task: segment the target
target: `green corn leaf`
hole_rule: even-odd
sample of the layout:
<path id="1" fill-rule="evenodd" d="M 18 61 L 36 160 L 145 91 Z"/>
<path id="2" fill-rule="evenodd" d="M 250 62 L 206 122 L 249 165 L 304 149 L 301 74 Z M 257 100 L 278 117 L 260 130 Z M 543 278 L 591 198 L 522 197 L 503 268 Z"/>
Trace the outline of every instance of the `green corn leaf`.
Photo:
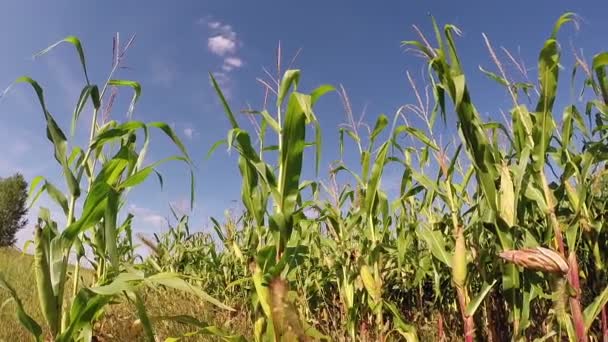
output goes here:
<path id="1" fill-rule="evenodd" d="M 126 80 L 119 80 L 113 79 L 108 82 L 108 85 L 113 86 L 125 87 L 129 87 L 133 89 L 134 93 L 129 108 L 127 115 L 128 118 L 131 118 L 136 104 L 141 94 L 141 87 L 140 83 L 134 81 Z"/>
<path id="2" fill-rule="evenodd" d="M 573 106 L 568 106 L 564 111 L 562 121 L 562 148 L 565 153 L 570 145 L 571 140 L 573 133 L 573 117 L 572 112 L 577 109 Z"/>
<path id="3" fill-rule="evenodd" d="M 148 176 L 160 165 L 169 161 L 182 161 L 188 165 L 188 161 L 186 158 L 179 156 L 172 156 L 163 159 L 152 164 L 138 171 L 131 175 L 127 178 L 120 184 L 118 188 L 121 189 L 134 187 L 140 184 L 147 179 Z"/>
<path id="4" fill-rule="evenodd" d="M 46 321 L 53 336 L 56 336 L 59 331 L 60 318 L 58 310 L 59 306 L 52 285 L 48 251 L 49 249 L 48 242 L 43 235 L 43 229 L 39 227 L 35 228 L 34 241 L 35 250 L 34 259 L 34 269 L 39 301 L 42 314 Z"/>
<path id="5" fill-rule="evenodd" d="M 377 197 L 377 194 L 381 183 L 381 179 L 384 169 L 386 162 L 387 155 L 389 146 L 389 141 L 382 144 L 377 153 L 375 161 L 371 171 L 371 175 L 366 187 L 365 196 L 365 204 L 364 211 L 370 216 L 372 212 L 372 208 Z"/>
<path id="6" fill-rule="evenodd" d="M 297 91 L 297 86 L 299 82 L 300 74 L 300 70 L 288 70 L 285 72 L 281 81 L 279 91 L 277 97 L 277 107 L 281 107 L 286 96 L 290 88 L 293 86 L 293 92 Z"/>
<path id="7" fill-rule="evenodd" d="M 59 299 L 64 297 L 63 296 L 67 267 L 66 244 L 62 236 L 58 235 L 53 238 L 50 242 L 49 251 L 49 261 L 51 285 L 54 294 L 57 299 L 57 304 L 60 310 L 62 303 Z"/>
<path id="8" fill-rule="evenodd" d="M 77 52 L 84 72 L 85 78 L 87 85 L 90 84 L 87 71 L 84 51 L 82 45 L 80 41 L 77 37 L 73 36 L 69 36 L 55 43 L 43 50 L 33 56 L 36 57 L 46 54 L 60 44 L 65 42 L 66 43 L 72 44 L 75 48 Z"/>
<path id="9" fill-rule="evenodd" d="M 558 33 L 561 27 L 565 24 L 574 20 L 575 16 L 576 15 L 572 12 L 567 12 L 560 16 L 560 17 L 554 26 L 551 36 L 551 38 L 556 39 Z"/>
<path id="10" fill-rule="evenodd" d="M 586 330 L 590 329 L 590 328 L 594 321 L 608 301 L 608 286 L 593 300 L 593 302 L 586 307 L 583 314 L 584 318 L 585 328 Z"/>
<path id="11" fill-rule="evenodd" d="M 272 317 L 272 314 L 270 306 L 270 293 L 268 287 L 264 285 L 264 279 L 263 274 L 261 270 L 256 263 L 253 273 L 252 277 L 255 289 L 261 306 L 264 313 L 268 318 Z"/>
<path id="12" fill-rule="evenodd" d="M 384 301 L 384 306 L 388 308 L 392 315 L 395 328 L 405 339 L 408 342 L 417 342 L 419 341 L 417 333 L 415 327 L 410 324 L 405 323 L 404 319 L 403 319 L 401 314 L 395 305 L 387 301 Z"/>
<path id="13" fill-rule="evenodd" d="M 420 42 L 418 41 L 403 41 L 401 42 L 402 46 L 412 46 L 424 54 L 427 58 L 431 59 L 436 55 L 429 48 Z"/>
<path id="14" fill-rule="evenodd" d="M 180 278 L 178 274 L 170 273 L 159 273 L 149 277 L 145 279 L 145 282 L 156 285 L 161 285 L 196 295 L 202 299 L 222 309 L 230 311 L 235 311 L 231 307 L 227 306 L 211 296 L 201 289 L 190 284 L 181 278 Z"/>
<path id="15" fill-rule="evenodd" d="M 310 107 L 310 97 L 302 94 L 293 93 L 288 102 L 282 137 L 282 147 L 280 153 L 280 164 L 279 185 L 278 190 L 281 197 L 281 206 L 283 213 L 288 215 L 295 210 L 298 193 L 299 181 L 302 170 L 303 154 L 305 138 L 305 116 L 304 111 L 306 107 Z"/>
<path id="16" fill-rule="evenodd" d="M 66 341 L 64 342 L 74 341 L 76 336 L 82 329 L 91 328 L 91 324 L 97 316 L 102 308 L 110 302 L 112 298 L 111 296 L 104 296 L 96 294 L 87 289 L 81 289 L 73 300 L 70 310 L 70 322 L 67 328 L 61 335 L 57 337 L 56 341 L 59 342 Z"/>
<path id="17" fill-rule="evenodd" d="M 358 143 L 361 141 L 358 135 L 353 131 L 349 129 L 343 129 L 342 127 L 341 131 L 346 132 L 349 137 L 351 137 L 352 140 Z"/>
<path id="18" fill-rule="evenodd" d="M 514 227 L 516 218 L 515 203 L 515 196 L 513 184 L 509 167 L 505 164 L 503 164 L 500 170 L 500 179 L 499 204 L 499 211 L 500 215 L 510 227 Z"/>
<path id="19" fill-rule="evenodd" d="M 40 86 L 36 81 L 28 77 L 20 77 L 14 83 L 26 83 L 30 84 L 36 93 L 46 121 L 47 127 L 47 138 L 53 143 L 55 150 L 55 159 L 63 166 L 66 162 L 67 141 L 64 134 L 55 121 L 46 107 L 42 88 Z"/>
<path id="20" fill-rule="evenodd" d="M 311 99 L 311 105 L 314 106 L 319 99 L 327 93 L 335 91 L 334 87 L 330 85 L 321 85 L 315 89 L 310 93 Z"/>
<path id="21" fill-rule="evenodd" d="M 526 175 L 525 171 L 529 162 L 530 149 L 527 145 L 520 153 L 520 158 L 519 163 L 516 167 L 512 169 L 513 175 L 514 197 L 514 208 L 518 208 L 518 203 L 524 179 Z"/>
<path id="22" fill-rule="evenodd" d="M 144 142 L 138 156 L 137 161 L 135 167 L 136 170 L 139 170 L 142 166 L 146 159 L 150 141 L 149 136 L 149 131 L 147 126 L 144 126 L 142 129 L 144 133 Z"/>
<path id="23" fill-rule="evenodd" d="M 452 256 L 447 252 L 446 247 L 446 243 L 444 238 L 440 231 L 432 230 L 425 224 L 418 230 L 416 232 L 417 235 L 426 242 L 433 256 L 441 262 L 450 267 L 451 267 L 451 262 Z"/>
<path id="24" fill-rule="evenodd" d="M 89 290 L 97 294 L 104 296 L 114 296 L 120 294 L 124 292 L 131 292 L 135 290 L 137 285 L 144 280 L 144 276 L 142 273 L 132 272 L 122 272 L 110 283 L 106 285 L 94 287 L 90 288 Z"/>
<path id="25" fill-rule="evenodd" d="M 537 171 L 544 167 L 545 161 L 545 157 L 555 125 L 551 112 L 555 99 L 557 88 L 559 69 L 559 49 L 558 44 L 555 40 L 549 39 L 546 43 L 540 54 L 538 66 L 539 70 L 539 79 L 541 95 L 536 108 L 537 115 L 534 135 L 535 139 L 534 153 L 535 161 L 535 168 Z"/>
<path id="26" fill-rule="evenodd" d="M 97 175 L 95 179 L 96 182 L 104 182 L 109 185 L 114 186 L 118 183 L 129 166 L 129 158 L 131 155 L 127 146 L 123 146 L 116 154 L 115 156 L 104 164 L 102 168 Z"/>
<path id="27" fill-rule="evenodd" d="M 214 77 L 210 72 L 209 74 L 210 78 L 214 89 L 218 95 L 223 106 L 225 112 L 230 122 L 233 129 L 239 128 L 239 126 L 233 113 L 229 106 L 225 97 L 219 85 Z"/>
<path id="28" fill-rule="evenodd" d="M 15 313 L 17 318 L 23 327 L 34 336 L 35 340 L 38 342 L 42 341 L 42 329 L 38 323 L 30 316 L 26 313 L 22 302 L 18 296 L 16 291 L 6 280 L 3 274 L 0 272 L 0 289 L 3 289 L 7 291 L 17 307 Z"/>
<path id="29" fill-rule="evenodd" d="M 371 160 L 370 162 L 371 147 L 373 146 L 370 146 L 370 150 L 368 151 L 362 151 L 360 156 L 361 172 L 361 176 L 363 180 L 367 181 L 369 177 L 369 171 Z"/>
<path id="30" fill-rule="evenodd" d="M 434 150 L 439 152 L 439 147 L 430 139 L 428 137 L 424 132 L 417 128 L 403 125 L 402 125 L 395 128 L 394 135 L 396 137 L 402 133 L 407 133 L 411 135 L 420 141 Z"/>
<path id="31" fill-rule="evenodd" d="M 74 146 L 70 155 L 68 158 L 67 162 L 68 166 L 72 165 L 77 166 L 81 164 L 85 156 L 83 151 L 80 147 Z"/>
<path id="32" fill-rule="evenodd" d="M 446 177 L 451 180 L 454 173 L 454 171 L 456 164 L 458 160 L 458 157 L 462 149 L 462 144 L 459 144 L 453 156 L 450 161 L 450 165 L 448 166 L 447 173 Z M 463 182 L 463 186 L 465 186 L 466 182 Z"/>
<path id="33" fill-rule="evenodd" d="M 385 129 L 388 124 L 388 118 L 386 115 L 382 114 L 383 115 L 380 115 L 376 121 L 376 123 L 374 128 L 370 136 L 370 145 L 373 145 L 374 142 L 380 133 Z"/>
<path id="34" fill-rule="evenodd" d="M 146 342 L 155 342 L 156 340 L 155 336 L 153 323 L 148 314 L 146 308 L 145 303 L 143 299 L 138 291 L 128 292 L 128 296 L 134 301 L 137 311 L 138 316 L 142 324 L 146 337 Z"/>
<path id="35" fill-rule="evenodd" d="M 281 133 L 281 129 L 280 124 L 268 113 L 269 112 L 265 110 L 260 112 L 259 112 L 262 116 L 263 118 L 266 122 L 275 132 L 279 134 Z"/>
<path id="36" fill-rule="evenodd" d="M 321 129 L 320 124 L 316 119 L 314 123 L 315 125 L 315 176 L 316 174 L 318 177 L 320 167 L 322 148 L 322 133 Z M 311 102 L 312 104 L 312 99 Z"/>
<path id="37" fill-rule="evenodd" d="M 218 147 L 222 145 L 227 145 L 228 143 L 229 142 L 225 139 L 221 139 L 223 140 L 216 141 L 209 150 L 205 158 L 206 159 L 208 160 Z"/>
<path id="38" fill-rule="evenodd" d="M 68 202 L 62 192 L 58 189 L 51 183 L 47 181 L 45 181 L 44 188 L 52 199 L 61 207 L 67 217 L 68 214 Z"/>
<path id="39" fill-rule="evenodd" d="M 548 206 L 545 198 L 544 195 L 540 189 L 538 189 L 534 183 L 528 183 L 524 195 L 529 199 L 535 201 L 539 208 L 542 212 L 547 212 L 548 208 Z"/>
<path id="40" fill-rule="evenodd" d="M 513 314 L 515 318 L 519 320 L 520 325 L 519 330 L 516 334 L 519 335 L 524 332 L 529 325 L 529 321 L 532 301 L 535 299 L 538 294 L 537 286 L 530 286 L 524 282 L 524 286 L 518 291 L 522 291 L 522 298 L 521 303 L 517 302 L 513 303 L 515 309 Z"/>
<path id="41" fill-rule="evenodd" d="M 68 166 L 68 164 L 67 160 L 62 163 L 62 165 L 63 173 L 70 193 L 74 198 L 78 198 L 80 195 L 80 187 L 76 178 L 73 173 Z"/>
<path id="42" fill-rule="evenodd" d="M 68 226 L 62 233 L 67 241 L 72 241 L 81 232 L 89 228 L 100 220 L 103 216 L 105 212 L 105 207 L 107 204 L 107 196 L 110 190 L 110 186 L 102 180 L 94 182 L 91 189 L 86 198 L 80 219 Z"/>
<path id="43" fill-rule="evenodd" d="M 459 35 L 461 31 L 456 26 L 448 24 L 444 26 L 444 32 L 449 48 L 450 61 L 452 66 L 452 71 L 459 75 L 463 73 L 460 65 L 460 61 L 456 50 L 455 43 L 453 38 L 452 33 Z"/>
<path id="44" fill-rule="evenodd" d="M 90 97 L 92 101 L 93 105 L 95 109 L 99 109 L 100 105 L 100 97 L 98 87 L 95 85 L 86 85 L 82 90 L 77 103 L 74 110 L 71 123 L 71 136 L 73 136 L 75 132 L 76 124 L 80 115 L 86 104 L 88 98 Z"/>
<path id="45" fill-rule="evenodd" d="M 495 280 L 490 284 L 484 284 L 484 285 L 478 295 L 471 300 L 466 307 L 465 314 L 465 315 L 469 317 L 474 315 L 476 311 L 497 281 Z"/>
<path id="46" fill-rule="evenodd" d="M 378 302 L 381 298 L 382 294 L 382 290 L 375 278 L 372 271 L 370 267 L 366 265 L 363 265 L 360 270 L 360 276 L 365 287 L 367 291 L 374 301 L 374 302 Z"/>
<path id="47" fill-rule="evenodd" d="M 440 60 L 440 61 L 444 59 L 445 55 L 444 42 L 438 25 L 433 15 L 431 18 L 436 39 L 438 46 L 436 53 L 438 54 L 437 59 Z"/>
<path id="48" fill-rule="evenodd" d="M 118 269 L 119 263 L 119 257 L 117 247 L 117 237 L 118 233 L 116 228 L 120 197 L 120 193 L 112 189 L 110 189 L 107 195 L 107 204 L 105 208 L 104 219 L 105 254 L 109 256 L 110 262 L 113 269 Z"/>
<path id="49" fill-rule="evenodd" d="M 191 160 L 188 153 L 186 148 L 185 147 L 182 142 L 169 125 L 163 122 L 153 122 L 148 124 L 148 126 L 157 128 L 163 131 L 172 141 L 179 149 L 185 158 L 191 163 Z"/>
<path id="50" fill-rule="evenodd" d="M 608 105 L 608 77 L 606 71 L 606 67 L 608 67 L 608 52 L 603 52 L 594 56 L 592 64 L 592 67 L 596 74 L 598 81 L 604 104 Z"/>
<path id="51" fill-rule="evenodd" d="M 33 205 L 34 205 L 38 198 L 45 189 L 44 185 L 37 191 L 35 195 L 33 195 L 35 190 L 42 181 L 45 181 L 45 178 L 42 176 L 35 176 L 30 182 L 30 187 L 28 193 L 28 198 L 30 199 L 30 203 L 28 207 L 29 210 Z"/>
<path id="52" fill-rule="evenodd" d="M 191 168 L 190 170 L 190 209 L 192 210 L 194 209 L 195 195 L 195 177 L 194 172 Z M 161 188 L 162 190 L 162 178 L 158 178 L 160 179 Z M 161 176 L 159 175 L 157 171 L 157 175 Z"/>
<path id="53" fill-rule="evenodd" d="M 205 335 L 217 337 L 224 341 L 231 342 L 244 342 L 247 340 L 243 337 L 238 335 L 232 335 L 215 326 L 207 324 L 207 323 L 200 321 L 194 317 L 187 315 L 176 315 L 172 316 L 159 316 L 151 317 L 152 321 L 166 321 L 175 322 L 198 328 L 198 329 L 195 333 L 184 335 L 184 337 L 190 337 L 198 335 Z M 176 341 L 179 339 L 173 339 L 170 341 Z M 166 339 L 165 342 L 169 342 L 169 339 Z"/>
<path id="54" fill-rule="evenodd" d="M 504 78 L 492 72 L 485 70 L 483 67 L 479 66 L 479 70 L 491 79 L 502 85 L 506 87 L 509 86 L 509 82 Z"/>
<path id="55" fill-rule="evenodd" d="M 95 149 L 102 146 L 107 143 L 124 138 L 125 137 L 139 129 L 146 130 L 146 126 L 143 122 L 135 121 L 130 121 L 123 124 L 115 126 L 109 125 L 104 128 L 100 129 L 98 133 L 92 142 L 91 141 L 90 149 Z"/>

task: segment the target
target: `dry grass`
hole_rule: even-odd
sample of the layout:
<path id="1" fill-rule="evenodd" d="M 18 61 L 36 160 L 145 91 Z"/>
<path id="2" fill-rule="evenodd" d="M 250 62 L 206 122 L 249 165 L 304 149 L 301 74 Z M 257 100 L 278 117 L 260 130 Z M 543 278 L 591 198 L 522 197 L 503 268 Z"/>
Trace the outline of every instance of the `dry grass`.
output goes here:
<path id="1" fill-rule="evenodd" d="M 241 333 L 248 330 L 247 318 L 241 309 L 232 314 L 216 312 L 213 308 L 190 295 L 171 290 L 157 289 L 150 289 L 143 293 L 149 316 L 191 315 L 201 321 L 216 325 L 228 331 Z M 33 257 L 14 249 L 0 248 L 0 269 L 17 291 L 26 309 L 27 313 L 44 326 L 42 317 L 39 308 L 33 271 Z M 109 306 L 102 320 L 96 324 L 96 334 L 101 341 L 135 341 L 144 339 L 133 324 L 137 318 L 134 306 L 121 297 L 116 304 Z M 0 342 L 31 341 L 31 335 L 19 324 L 14 315 L 13 304 L 8 301 L 0 311 Z M 195 331 L 196 328 L 165 321 L 157 321 L 155 326 L 159 341 L 171 336 L 179 336 L 185 333 Z M 86 285 L 92 278 L 92 273 L 85 269 L 81 271 Z M 198 341 L 213 340 L 202 336 L 187 338 L 183 341 Z M 0 303 L 4 303 L 8 298 L 6 293 L 0 290 Z M 69 285 L 66 293 L 72 293 Z"/>

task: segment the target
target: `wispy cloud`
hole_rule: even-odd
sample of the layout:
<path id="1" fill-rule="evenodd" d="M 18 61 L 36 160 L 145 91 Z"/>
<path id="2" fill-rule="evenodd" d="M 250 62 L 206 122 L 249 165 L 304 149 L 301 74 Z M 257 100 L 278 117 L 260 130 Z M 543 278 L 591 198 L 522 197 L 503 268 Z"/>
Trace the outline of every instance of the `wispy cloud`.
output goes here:
<path id="1" fill-rule="evenodd" d="M 195 129 L 191 127 L 185 127 L 183 131 L 185 136 L 189 139 L 192 139 L 195 132 Z"/>
<path id="2" fill-rule="evenodd" d="M 243 66 L 243 62 L 240 58 L 236 57 L 228 57 L 224 59 L 224 64 L 222 65 L 222 69 L 227 72 L 231 71 L 234 69 L 239 68 Z"/>
<path id="3" fill-rule="evenodd" d="M 139 230 L 149 230 L 146 228 L 152 228 L 157 231 L 167 225 L 167 219 L 155 211 L 151 209 L 143 207 L 133 204 L 129 205 L 129 211 L 134 215 L 136 219 L 141 220 L 145 224 L 149 225 L 149 227 L 136 227 L 141 229 Z"/>
<path id="4" fill-rule="evenodd" d="M 229 53 L 234 53 L 236 50 L 236 42 L 235 38 L 228 37 L 221 35 L 216 35 L 208 39 L 208 47 L 211 52 L 219 56 L 223 56 Z"/>
<path id="5" fill-rule="evenodd" d="M 239 50 L 243 43 L 239 38 L 232 26 L 221 21 L 207 17 L 199 20 L 199 24 L 206 25 L 209 31 L 209 35 L 207 39 L 207 46 L 210 52 L 215 55 L 222 58 L 221 71 L 217 71 L 213 73 L 216 79 L 221 86 L 226 96 L 231 98 L 233 84 L 230 75 L 231 72 L 244 66 L 245 62 L 239 55 Z"/>
<path id="6" fill-rule="evenodd" d="M 224 24 L 218 21 L 210 21 L 206 24 L 211 31 L 211 35 L 208 39 L 207 46 L 211 52 L 221 57 L 230 54 L 236 53 L 238 47 L 242 43 L 237 39 L 237 35 L 231 25 Z"/>

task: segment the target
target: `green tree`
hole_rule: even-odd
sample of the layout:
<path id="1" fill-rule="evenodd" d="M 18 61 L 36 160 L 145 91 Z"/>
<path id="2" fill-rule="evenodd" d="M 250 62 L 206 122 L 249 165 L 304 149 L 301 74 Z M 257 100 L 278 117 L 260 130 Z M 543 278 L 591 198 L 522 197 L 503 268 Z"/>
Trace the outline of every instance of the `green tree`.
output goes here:
<path id="1" fill-rule="evenodd" d="M 5 178 L 0 178 L 0 247 L 13 245 L 16 241 L 16 235 L 17 231 L 23 228 L 27 223 L 25 216 L 27 213 L 26 203 L 27 199 L 27 183 L 21 174 L 17 173 L 15 175 Z"/>

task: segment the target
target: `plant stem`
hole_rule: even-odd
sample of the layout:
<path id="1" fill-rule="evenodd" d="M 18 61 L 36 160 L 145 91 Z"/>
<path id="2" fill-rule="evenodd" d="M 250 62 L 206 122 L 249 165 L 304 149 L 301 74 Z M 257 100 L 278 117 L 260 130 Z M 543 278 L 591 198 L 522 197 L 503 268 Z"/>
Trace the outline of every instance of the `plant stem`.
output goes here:
<path id="1" fill-rule="evenodd" d="M 602 341 L 604 342 L 608 342 L 608 316 L 606 311 L 606 307 L 605 304 L 602 308 L 601 313 L 601 321 Z"/>
<path id="2" fill-rule="evenodd" d="M 77 261 L 74 267 L 74 271 L 73 276 L 74 277 L 73 282 L 73 289 L 72 296 L 73 298 L 76 297 L 78 291 L 79 281 L 80 260 L 80 259 L 81 258 L 77 258 Z"/>
<path id="3" fill-rule="evenodd" d="M 581 299 L 581 293 L 577 259 L 575 251 L 569 251 L 569 255 L 566 254 L 563 238 L 563 233 L 556 215 L 555 210 L 556 205 L 553 200 L 553 197 L 543 170 L 541 168 L 540 173 L 544 195 L 548 209 L 547 215 L 550 223 L 554 231 L 555 240 L 559 253 L 565 258 L 567 258 L 569 269 L 567 280 L 574 289 L 577 295 L 569 297 L 570 308 L 573 322 L 578 342 L 587 342 L 586 332 L 580 299 Z"/>
<path id="4" fill-rule="evenodd" d="M 466 253 L 466 246 L 464 234 L 464 229 L 459 222 L 458 211 L 452 190 L 450 175 L 444 170 L 445 181 L 451 214 L 453 232 L 456 242 L 455 241 L 454 253 L 452 263 L 452 279 L 456 289 L 458 302 L 464 325 L 465 342 L 473 342 L 475 337 L 475 325 L 473 316 L 466 316 L 466 308 L 470 300 L 466 283 L 467 270 Z"/>

